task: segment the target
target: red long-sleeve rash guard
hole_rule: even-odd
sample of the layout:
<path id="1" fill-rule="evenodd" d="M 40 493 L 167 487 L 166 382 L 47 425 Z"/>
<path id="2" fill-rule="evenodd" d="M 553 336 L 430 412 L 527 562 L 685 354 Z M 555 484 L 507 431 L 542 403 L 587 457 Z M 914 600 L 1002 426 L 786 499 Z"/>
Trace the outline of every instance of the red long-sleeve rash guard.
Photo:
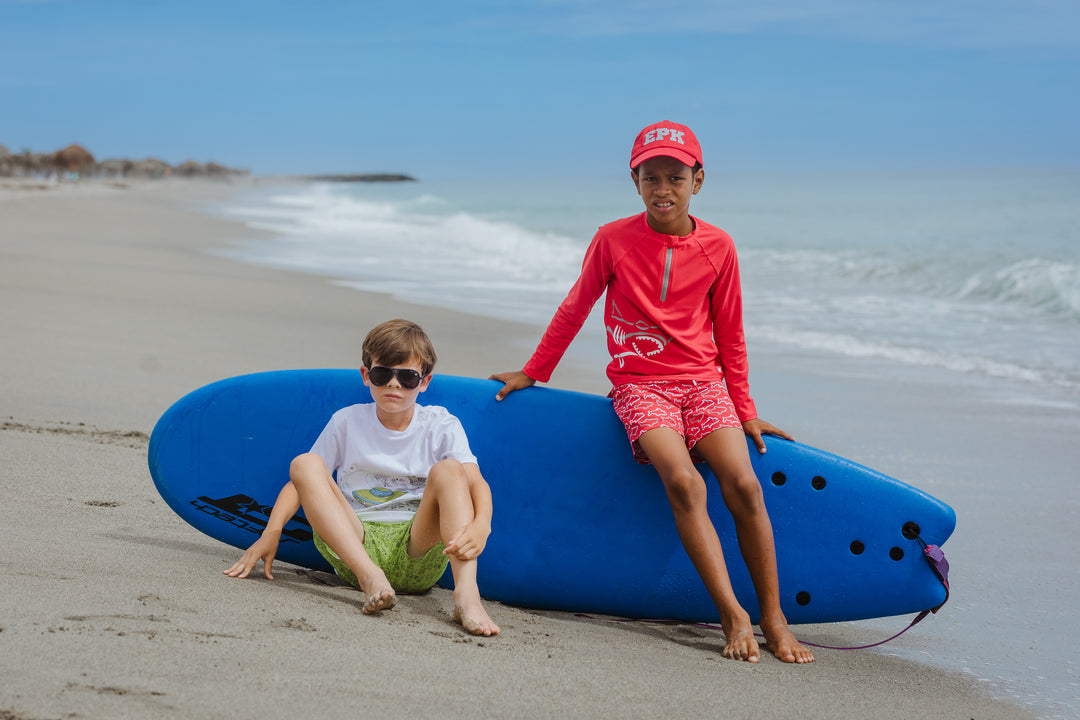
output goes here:
<path id="1" fill-rule="evenodd" d="M 742 319 L 742 299 L 737 257 L 733 241 L 725 231 L 692 217 L 696 229 L 687 237 L 665 235 L 652 230 L 644 213 L 604 225 L 596 233 L 585 255 L 581 275 L 554 316 L 524 372 L 533 379 L 546 383 L 601 294 L 607 289 L 605 320 L 608 347 L 612 360 L 606 372 L 613 385 L 650 380 L 724 380 L 743 423 L 758 416 L 749 392 L 748 365 Z"/>

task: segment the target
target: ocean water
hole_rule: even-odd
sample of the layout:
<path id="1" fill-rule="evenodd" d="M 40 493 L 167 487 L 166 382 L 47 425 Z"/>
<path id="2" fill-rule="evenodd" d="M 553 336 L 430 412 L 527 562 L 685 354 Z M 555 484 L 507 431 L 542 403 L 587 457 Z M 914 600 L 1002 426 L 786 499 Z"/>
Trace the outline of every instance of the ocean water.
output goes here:
<path id="1" fill-rule="evenodd" d="M 1033 172 L 1007 174 L 923 176 L 907 175 L 711 179 L 692 204 L 692 212 L 733 234 L 740 256 L 748 340 L 1019 381 L 1075 408 L 1080 402 L 1080 172 Z M 317 184 L 262 188 L 223 210 L 273 236 L 230 248 L 225 252 L 252 262 L 328 274 L 343 283 L 417 302 L 544 325 L 576 277 L 585 247 L 600 223 L 640 211 L 641 206 L 628 177 L 565 185 L 552 182 L 449 182 L 386 184 Z"/>
<path id="2" fill-rule="evenodd" d="M 992 388 L 998 402 L 1060 417 L 1065 427 L 1080 428 L 1080 169 L 1011 172 L 709 177 L 691 212 L 733 234 L 739 253 L 744 294 L 746 331 L 751 354 L 770 347 L 795 358 L 834 357 L 872 368 L 877 364 L 954 377 L 959 386 Z M 264 238 L 235 242 L 215 252 L 252 263 L 325 274 L 330 281 L 415 302 L 535 324 L 538 336 L 577 275 L 585 248 L 599 224 L 643 209 L 628 177 L 570 180 L 439 181 L 396 184 L 267 184 L 232 198 L 214 210 L 266 232 Z M 1049 466 L 1068 468 L 1072 478 L 1047 478 L 1037 492 L 1054 494 L 1058 502 L 1033 506 L 1037 528 L 1009 523 L 1006 540 L 992 526 L 1009 521 L 1010 490 L 955 482 L 938 493 L 958 509 L 959 525 L 953 541 L 968 588 L 919 628 L 938 623 L 915 640 L 892 643 L 882 650 L 973 676 L 991 690 L 1051 719 L 1080 717 L 1075 593 L 1080 589 L 1078 567 L 1066 540 L 1080 517 L 1077 463 L 1062 455 Z M 1058 580 L 1035 604 L 1028 599 L 1024 562 L 1041 563 L 1038 573 Z M 602 325 L 594 315 L 576 344 L 596 346 L 598 369 L 605 363 Z M 903 625 L 895 618 L 868 622 L 877 637 L 886 637 Z M 1031 551 L 1028 556 L 992 557 L 996 543 Z M 1054 448 L 1080 462 L 1080 450 Z"/>

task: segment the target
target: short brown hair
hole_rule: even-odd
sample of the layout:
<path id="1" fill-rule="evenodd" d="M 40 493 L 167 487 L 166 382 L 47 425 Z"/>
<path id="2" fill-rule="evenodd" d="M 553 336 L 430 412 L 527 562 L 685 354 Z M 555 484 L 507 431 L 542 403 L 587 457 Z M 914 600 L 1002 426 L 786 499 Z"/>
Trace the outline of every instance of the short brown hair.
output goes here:
<path id="1" fill-rule="evenodd" d="M 396 319 L 382 323 L 371 330 L 364 339 L 362 347 L 362 357 L 364 366 L 370 368 L 375 364 L 394 366 L 403 364 L 414 358 L 419 362 L 423 376 L 429 375 L 438 360 L 431 341 L 422 328 L 414 322 L 402 319 Z"/>

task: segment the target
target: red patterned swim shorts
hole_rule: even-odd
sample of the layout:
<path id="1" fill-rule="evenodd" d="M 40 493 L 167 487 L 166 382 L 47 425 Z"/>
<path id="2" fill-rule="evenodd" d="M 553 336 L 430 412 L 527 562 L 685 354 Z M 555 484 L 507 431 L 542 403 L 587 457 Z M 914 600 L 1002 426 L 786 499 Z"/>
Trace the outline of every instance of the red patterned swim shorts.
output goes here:
<path id="1" fill-rule="evenodd" d="M 720 382 L 678 381 L 656 381 L 617 385 L 610 393 L 616 413 L 625 426 L 637 463 L 650 464 L 638 441 L 645 432 L 662 427 L 670 428 L 682 435 L 694 461 L 699 462 L 703 460 L 693 449 L 697 442 L 712 432 L 725 427 L 741 428 L 742 424 L 724 384 Z"/>

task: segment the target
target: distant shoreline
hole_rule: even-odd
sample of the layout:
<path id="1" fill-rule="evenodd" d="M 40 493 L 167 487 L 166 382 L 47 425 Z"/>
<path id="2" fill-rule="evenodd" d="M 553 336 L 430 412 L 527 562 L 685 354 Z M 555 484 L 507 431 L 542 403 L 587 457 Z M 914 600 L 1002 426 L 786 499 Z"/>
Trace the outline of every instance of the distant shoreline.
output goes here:
<path id="1" fill-rule="evenodd" d="M 250 170 L 228 167 L 212 161 L 205 163 L 187 160 L 175 166 L 156 158 L 137 160 L 111 158 L 98 161 L 91 152 L 79 145 L 74 144 L 52 153 L 39 153 L 27 150 L 14 154 L 0 144 L 0 177 L 38 180 L 51 178 L 73 180 L 84 178 L 129 179 L 162 179 L 174 177 L 191 178 L 229 179 L 252 176 Z M 417 178 L 401 173 L 333 173 L 285 176 L 285 180 L 307 182 L 311 181 L 343 183 L 358 182 L 415 182 Z"/>

